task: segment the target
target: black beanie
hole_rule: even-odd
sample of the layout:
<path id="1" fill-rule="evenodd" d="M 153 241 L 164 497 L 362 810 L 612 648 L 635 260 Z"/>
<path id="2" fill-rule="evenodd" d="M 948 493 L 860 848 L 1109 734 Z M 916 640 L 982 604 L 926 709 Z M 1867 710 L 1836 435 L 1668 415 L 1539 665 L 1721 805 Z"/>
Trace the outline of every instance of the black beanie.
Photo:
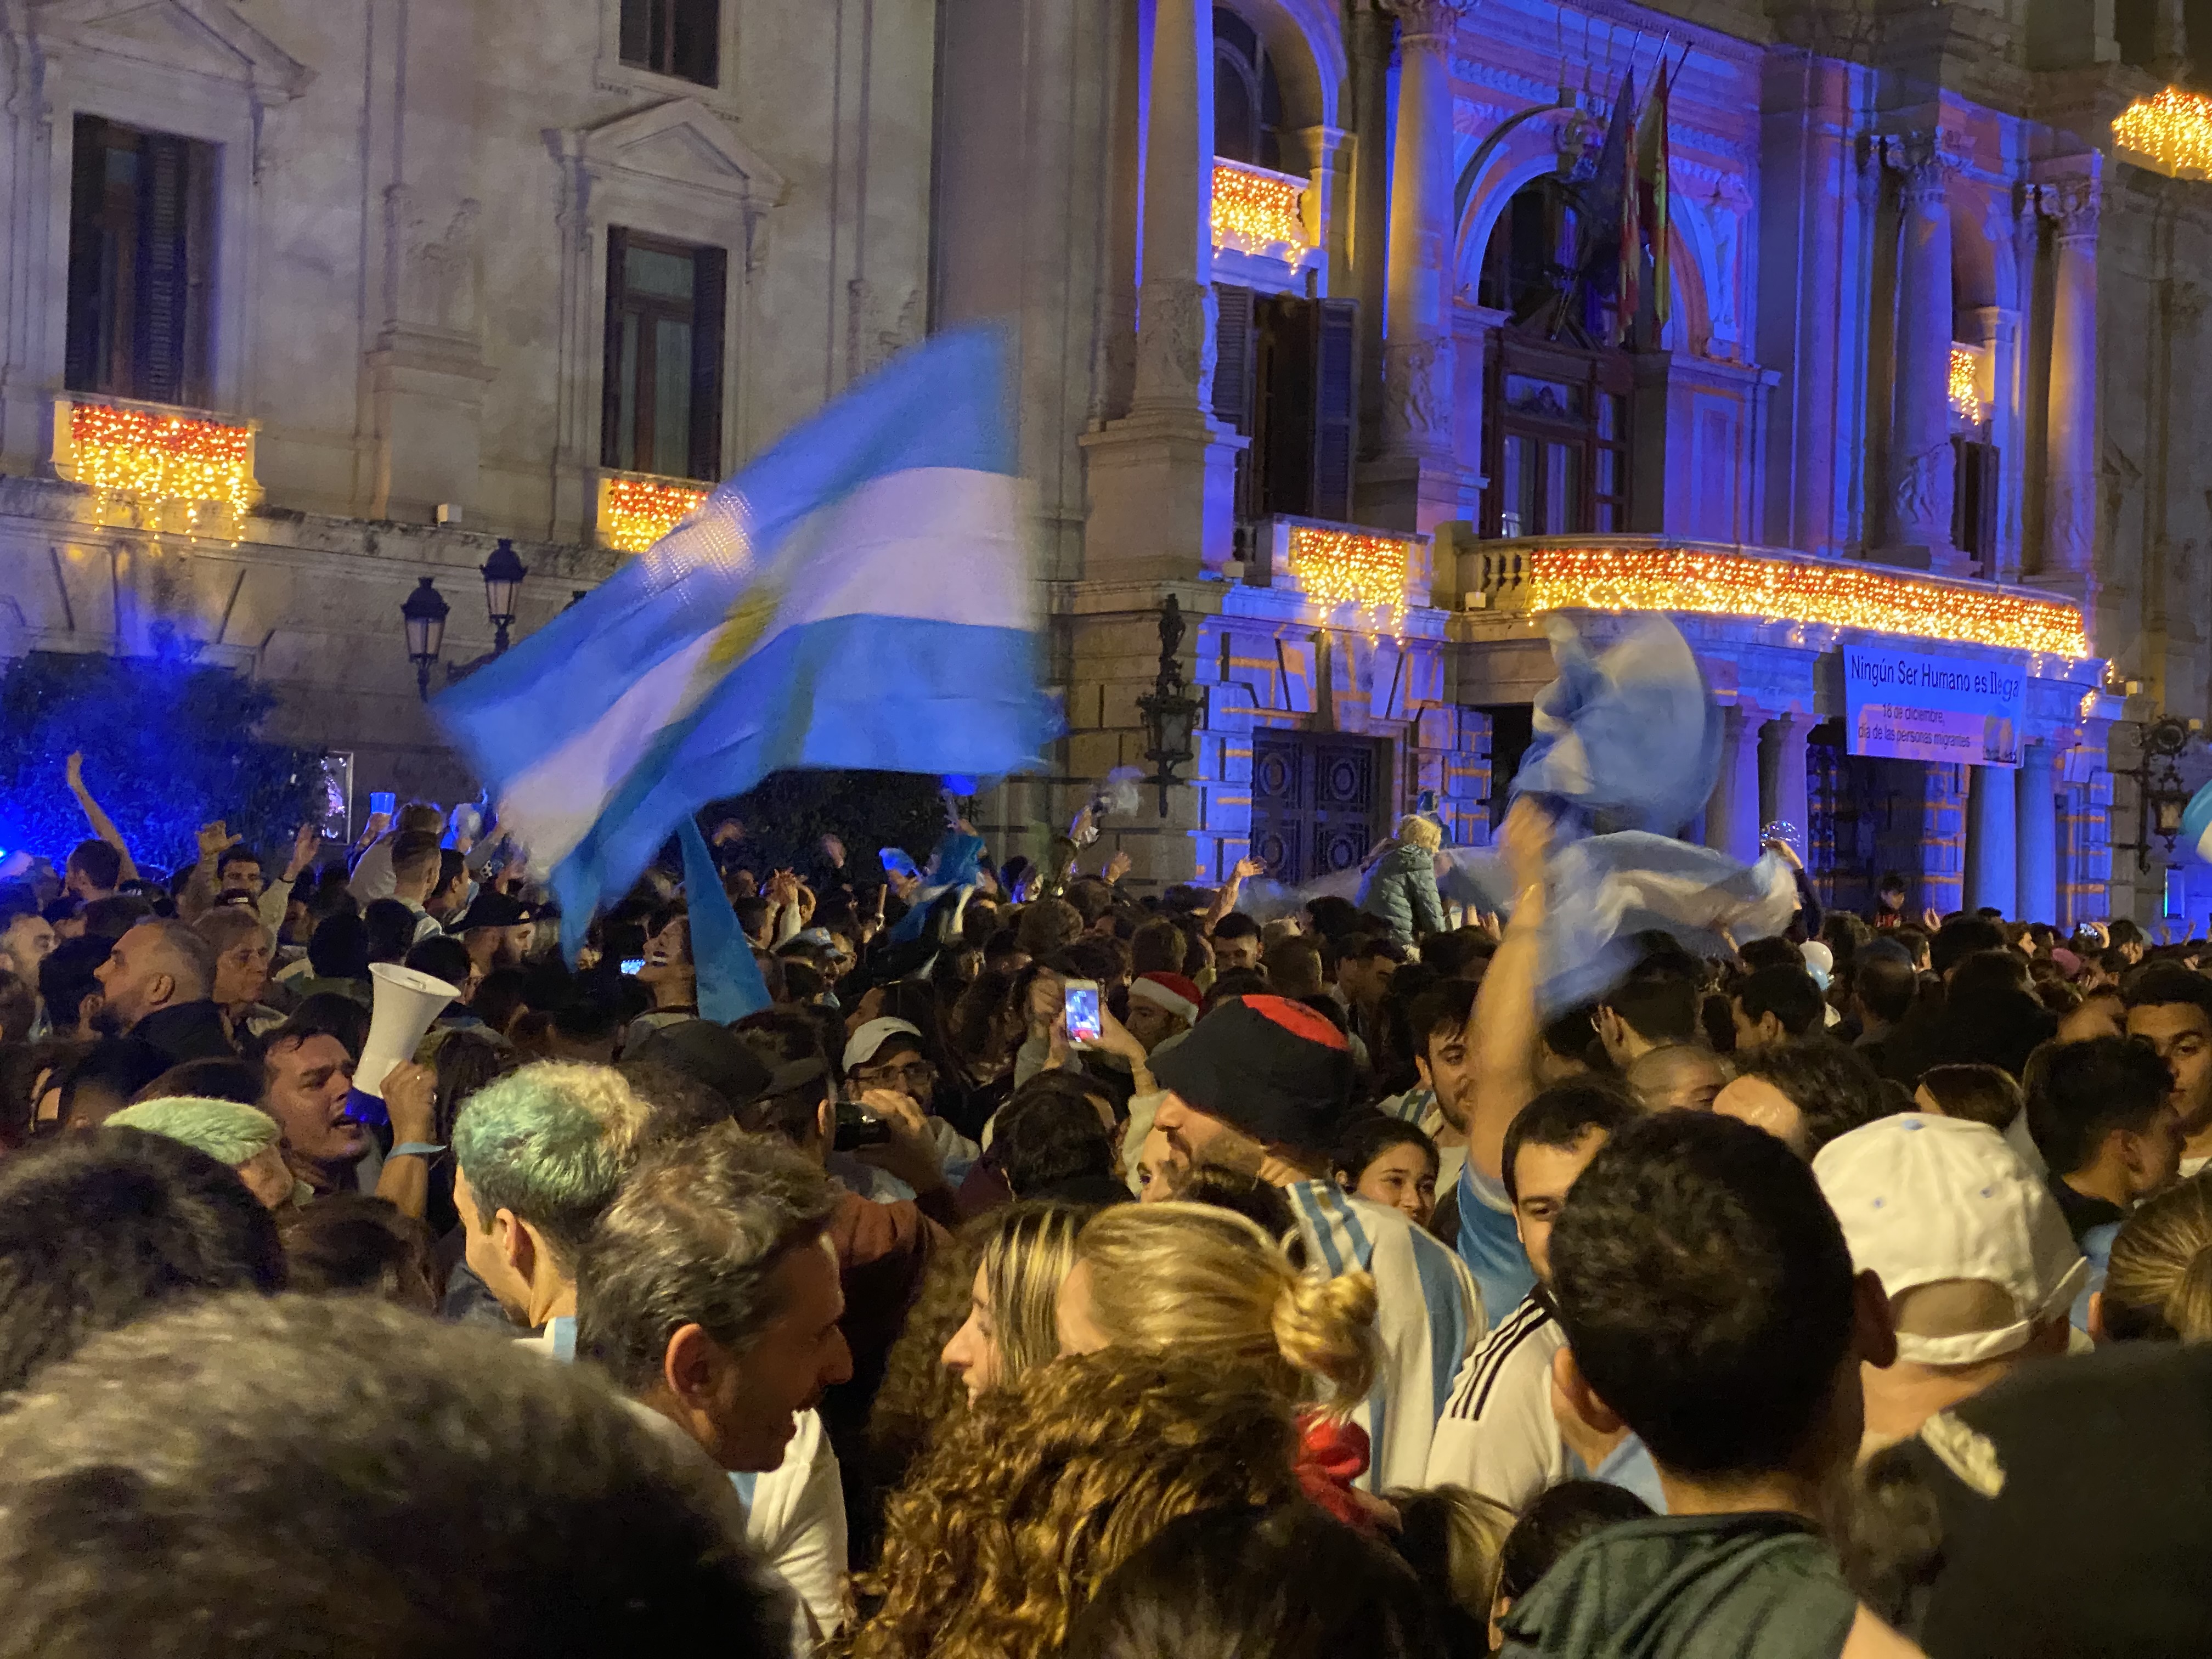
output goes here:
<path id="1" fill-rule="evenodd" d="M 1346 1038 L 1326 1016 L 1291 1000 L 1268 994 L 1227 998 L 1206 1014 L 1182 1041 L 1154 1058 L 1150 1065 L 1157 1082 L 1194 1109 L 1222 1121 L 1262 1144 L 1307 1153 L 1324 1152 L 1334 1146 L 1346 1120 L 1354 1069 Z"/>

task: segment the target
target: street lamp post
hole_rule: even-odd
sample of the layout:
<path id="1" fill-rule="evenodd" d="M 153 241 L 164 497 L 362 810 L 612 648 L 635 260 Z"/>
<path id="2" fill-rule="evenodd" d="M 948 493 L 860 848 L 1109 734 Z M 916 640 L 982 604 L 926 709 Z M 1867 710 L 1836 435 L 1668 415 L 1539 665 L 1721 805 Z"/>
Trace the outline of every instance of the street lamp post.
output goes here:
<path id="1" fill-rule="evenodd" d="M 425 574 L 402 605 L 410 659 L 416 668 L 419 696 L 427 701 L 430 672 L 441 653 L 445 626 L 451 608 L 435 586 L 432 577 Z"/>
<path id="2" fill-rule="evenodd" d="M 501 538 L 481 573 L 484 583 L 489 618 L 495 634 L 492 654 L 496 658 L 509 647 L 509 629 L 516 618 L 520 592 L 528 572 L 515 553 L 510 538 Z"/>
<path id="3" fill-rule="evenodd" d="M 1177 776 L 1176 768 L 1194 759 L 1194 735 L 1200 705 L 1188 695 L 1176 655 L 1187 628 L 1176 596 L 1170 593 L 1161 609 L 1159 628 L 1161 650 L 1154 690 L 1137 699 L 1149 745 L 1145 758 L 1155 763 L 1155 772 L 1149 781 L 1157 787 L 1159 817 L 1168 816 L 1168 787 L 1185 781 Z"/>

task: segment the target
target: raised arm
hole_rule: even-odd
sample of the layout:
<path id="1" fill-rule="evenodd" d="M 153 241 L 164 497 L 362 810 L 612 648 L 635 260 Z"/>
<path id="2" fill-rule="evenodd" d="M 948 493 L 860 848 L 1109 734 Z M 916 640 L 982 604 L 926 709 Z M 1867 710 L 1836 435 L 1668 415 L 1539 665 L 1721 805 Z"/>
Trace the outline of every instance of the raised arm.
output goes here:
<path id="1" fill-rule="evenodd" d="M 1249 857 L 1237 861 L 1219 890 L 1213 904 L 1203 921 L 1203 928 L 1209 935 L 1218 921 L 1235 910 L 1243 881 L 1264 873 L 1266 866 L 1263 861 Z"/>
<path id="2" fill-rule="evenodd" d="M 64 763 L 67 781 L 96 837 L 114 848 L 121 860 L 120 879 L 137 880 L 140 875 L 129 849 L 115 824 L 90 793 L 82 779 L 82 753 L 72 752 Z"/>
<path id="3" fill-rule="evenodd" d="M 1540 937 L 1547 912 L 1547 872 L 1553 828 L 1549 817 L 1526 798 L 1514 805 L 1503 827 L 1506 860 L 1516 894 L 1515 911 L 1478 991 L 1467 1036 L 1477 1056 L 1477 1083 L 1468 1127 L 1469 1161 L 1485 1178 L 1501 1180 L 1504 1142 L 1512 1119 L 1535 1093 L 1534 1060 L 1540 1024 L 1536 998 L 1541 973 Z"/>

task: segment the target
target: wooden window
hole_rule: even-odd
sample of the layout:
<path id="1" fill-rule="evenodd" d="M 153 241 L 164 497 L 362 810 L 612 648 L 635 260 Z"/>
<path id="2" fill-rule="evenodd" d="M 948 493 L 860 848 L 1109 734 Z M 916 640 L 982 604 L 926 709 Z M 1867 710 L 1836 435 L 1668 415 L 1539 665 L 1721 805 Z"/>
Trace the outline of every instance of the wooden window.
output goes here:
<path id="1" fill-rule="evenodd" d="M 620 55 L 623 64 L 708 86 L 719 83 L 720 0 L 620 0 Z"/>
<path id="2" fill-rule="evenodd" d="M 601 463 L 612 469 L 717 481 L 722 475 L 720 414 L 723 398 L 726 253 L 722 249 L 674 243 L 617 227 L 610 228 Z"/>
<path id="3" fill-rule="evenodd" d="M 1358 307 L 1352 300 L 1310 300 L 1293 295 L 1261 295 L 1241 285 L 1217 284 L 1217 362 L 1213 392 L 1214 417 L 1252 440 L 1238 464 L 1237 514 L 1247 520 L 1279 514 L 1344 522 L 1349 520 L 1358 389 Z"/>
<path id="4" fill-rule="evenodd" d="M 1631 440 L 1629 363 L 1617 353 L 1521 343 L 1504 331 L 1492 372 L 1485 428 L 1493 448 L 1486 514 L 1488 533 L 1504 538 L 1616 532 L 1628 530 Z"/>
<path id="5" fill-rule="evenodd" d="M 78 115 L 74 123 L 65 380 L 69 390 L 202 408 L 211 399 L 210 361 L 216 147 L 171 135 L 143 131 L 94 116 Z"/>
<path id="6" fill-rule="evenodd" d="M 1279 171 L 1282 160 L 1281 131 L 1285 121 L 1277 70 L 1263 43 L 1249 23 L 1229 9 L 1217 6 L 1213 10 L 1214 53 L 1215 156 Z"/>

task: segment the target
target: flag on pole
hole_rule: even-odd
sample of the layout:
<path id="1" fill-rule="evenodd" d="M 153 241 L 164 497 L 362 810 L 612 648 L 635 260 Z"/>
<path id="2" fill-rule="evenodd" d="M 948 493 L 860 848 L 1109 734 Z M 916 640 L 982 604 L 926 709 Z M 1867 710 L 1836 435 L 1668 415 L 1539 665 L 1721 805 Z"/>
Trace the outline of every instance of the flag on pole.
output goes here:
<path id="1" fill-rule="evenodd" d="M 1609 118 L 1588 203 L 1589 225 L 1588 246 L 1594 255 L 1584 265 L 1584 280 L 1596 285 L 1603 258 L 1609 255 L 1618 262 L 1617 296 L 1624 301 L 1620 312 L 1624 337 L 1634 312 L 1630 298 L 1628 244 L 1633 237 L 1635 95 L 1632 67 L 1626 72 Z"/>
<path id="2" fill-rule="evenodd" d="M 1653 92 L 1640 117 L 1637 143 L 1637 168 L 1642 228 L 1652 257 L 1654 319 L 1662 328 L 1671 315 L 1668 176 L 1670 165 L 1669 114 L 1672 81 L 1662 60 Z"/>
<path id="3" fill-rule="evenodd" d="M 1040 693 L 1034 580 L 1022 526 L 1000 337 L 969 329 L 936 337 L 856 386 L 711 495 L 701 509 L 552 623 L 440 697 L 435 711 L 489 785 L 501 818 L 551 878 L 572 953 L 603 899 L 626 891 L 690 815 L 783 769 L 844 768 L 1000 775 L 1038 763 L 1048 713 Z"/>
<path id="4" fill-rule="evenodd" d="M 773 1000 L 695 817 L 687 813 L 678 821 L 678 836 L 682 853 L 690 951 L 695 972 L 697 1010 L 702 1018 L 726 1025 L 770 1006 Z"/>

